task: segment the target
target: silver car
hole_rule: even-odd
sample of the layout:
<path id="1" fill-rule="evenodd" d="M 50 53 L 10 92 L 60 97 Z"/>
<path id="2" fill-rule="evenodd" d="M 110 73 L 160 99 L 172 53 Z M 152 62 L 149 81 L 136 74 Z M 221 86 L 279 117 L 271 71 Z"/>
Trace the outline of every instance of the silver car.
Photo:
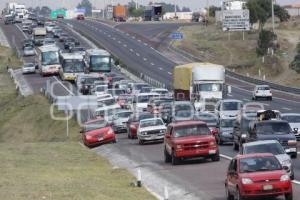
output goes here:
<path id="1" fill-rule="evenodd" d="M 31 73 L 35 73 L 35 67 L 34 63 L 25 63 L 22 68 L 22 73 L 25 74 Z"/>
<path id="2" fill-rule="evenodd" d="M 281 119 L 287 121 L 292 129 L 298 141 L 299 139 L 300 141 L 300 113 L 284 113 L 282 114 L 281 115 Z"/>
<path id="3" fill-rule="evenodd" d="M 24 51 L 24 54 L 22 55 L 27 56 L 34 56 L 35 55 L 35 51 L 34 47 L 30 46 L 26 46 L 23 51 Z"/>
<path id="4" fill-rule="evenodd" d="M 263 153 L 272 153 L 278 160 L 290 176 L 292 180 L 293 178 L 294 180 L 294 169 L 291 158 L 285 151 L 281 144 L 276 140 L 263 140 L 265 141 L 261 141 L 251 142 L 243 144 L 241 151 L 241 154 Z"/>
<path id="5" fill-rule="evenodd" d="M 127 123 L 130 117 L 133 113 L 132 111 L 128 110 L 121 110 L 115 114 L 113 118 L 113 128 L 115 132 L 115 133 L 126 132 L 127 132 Z"/>

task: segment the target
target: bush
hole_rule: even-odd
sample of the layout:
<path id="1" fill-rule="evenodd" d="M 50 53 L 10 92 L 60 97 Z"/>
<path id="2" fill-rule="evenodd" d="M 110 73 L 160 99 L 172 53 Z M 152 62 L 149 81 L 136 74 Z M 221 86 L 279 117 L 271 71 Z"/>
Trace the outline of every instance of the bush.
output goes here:
<path id="1" fill-rule="evenodd" d="M 300 73 L 300 54 L 297 54 L 294 59 L 290 65 L 290 68 L 294 70 L 298 73 Z"/>

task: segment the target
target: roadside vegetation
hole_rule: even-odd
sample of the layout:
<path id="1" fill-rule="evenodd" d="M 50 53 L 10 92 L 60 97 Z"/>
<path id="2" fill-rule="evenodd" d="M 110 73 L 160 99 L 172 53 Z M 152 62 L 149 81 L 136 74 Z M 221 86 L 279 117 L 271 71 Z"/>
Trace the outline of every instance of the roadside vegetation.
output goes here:
<path id="1" fill-rule="evenodd" d="M 220 26 L 215 24 L 211 24 L 205 27 L 199 25 L 182 27 L 180 31 L 184 34 L 184 39 L 173 43 L 174 46 L 191 54 L 206 62 L 211 62 L 223 65 L 239 73 L 246 75 L 248 73 L 251 77 L 261 78 L 262 80 L 264 74 L 267 80 L 290 86 L 300 87 L 300 77 L 294 70 L 295 62 L 293 62 L 297 53 L 297 44 L 300 40 L 299 36 L 300 18 L 291 18 L 287 21 L 280 22 L 282 19 L 276 17 L 275 31 L 276 35 L 273 35 L 271 31 L 271 19 L 268 19 L 263 25 L 264 29 L 259 34 L 259 30 L 253 30 L 249 32 L 245 32 L 244 39 L 242 32 L 223 32 Z M 271 52 L 267 49 L 272 46 L 275 50 L 272 57 Z M 273 39 L 277 39 L 275 45 Z M 264 56 L 264 62 L 262 62 L 262 56 Z"/>
<path id="2" fill-rule="evenodd" d="M 51 120 L 49 112 L 49 105 L 46 99 L 42 96 L 37 95 L 24 98 L 17 94 L 15 87 L 6 70 L 7 62 L 6 58 L 10 58 L 10 66 L 18 67 L 21 64 L 11 52 L 9 49 L 0 47 L 0 108 L 1 112 L 0 117 L 0 168 L 1 173 L 0 186 L 0 199 L 13 200 L 36 199 L 62 200 L 69 199 L 75 200 L 79 199 L 86 200 L 93 200 L 97 199 L 106 200 L 122 199 L 127 200 L 154 199 L 151 195 L 142 188 L 136 188 L 129 185 L 135 180 L 126 170 L 120 169 L 113 169 L 107 160 L 103 159 L 90 150 L 80 145 L 79 127 L 75 121 L 70 120 L 70 135 L 66 138 L 66 123 L 62 121 L 55 121 Z"/>

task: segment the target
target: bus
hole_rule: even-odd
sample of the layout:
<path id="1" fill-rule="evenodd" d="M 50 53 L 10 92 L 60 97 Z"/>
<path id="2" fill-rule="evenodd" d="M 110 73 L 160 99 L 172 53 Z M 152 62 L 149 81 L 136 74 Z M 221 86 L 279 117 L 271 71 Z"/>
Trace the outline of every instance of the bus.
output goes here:
<path id="1" fill-rule="evenodd" d="M 85 64 L 83 60 L 83 55 L 78 53 L 63 53 L 60 55 L 60 59 L 61 67 L 59 71 L 59 74 L 62 80 L 67 81 L 75 81 L 76 77 L 80 74 L 84 74 L 85 70 Z"/>
<path id="2" fill-rule="evenodd" d="M 111 72 L 112 62 L 112 58 L 109 52 L 106 51 L 102 49 L 88 49 L 90 50 L 86 50 L 86 53 L 84 59 L 87 69 L 88 72 L 91 73 L 106 73 Z"/>
<path id="3" fill-rule="evenodd" d="M 37 61 L 40 73 L 42 76 L 49 75 L 55 75 L 59 73 L 59 70 L 61 67 L 59 59 L 59 52 L 60 48 L 55 45 L 47 45 L 37 48 L 38 54 L 37 59 L 38 57 L 38 61 Z"/>

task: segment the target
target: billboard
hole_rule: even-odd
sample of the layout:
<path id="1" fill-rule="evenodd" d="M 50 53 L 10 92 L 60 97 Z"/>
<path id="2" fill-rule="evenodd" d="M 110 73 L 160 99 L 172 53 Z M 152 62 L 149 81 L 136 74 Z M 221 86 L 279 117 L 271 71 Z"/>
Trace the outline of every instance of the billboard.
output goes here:
<path id="1" fill-rule="evenodd" d="M 57 15 L 63 15 L 65 19 L 66 15 L 66 11 L 64 10 L 54 10 L 53 12 L 52 10 L 50 17 L 51 15 L 51 19 L 57 19 Z"/>
<path id="2" fill-rule="evenodd" d="M 224 10 L 222 14 L 223 30 L 224 31 L 249 31 L 250 29 L 250 22 L 249 11 L 248 9 L 245 9 L 241 10 Z"/>

